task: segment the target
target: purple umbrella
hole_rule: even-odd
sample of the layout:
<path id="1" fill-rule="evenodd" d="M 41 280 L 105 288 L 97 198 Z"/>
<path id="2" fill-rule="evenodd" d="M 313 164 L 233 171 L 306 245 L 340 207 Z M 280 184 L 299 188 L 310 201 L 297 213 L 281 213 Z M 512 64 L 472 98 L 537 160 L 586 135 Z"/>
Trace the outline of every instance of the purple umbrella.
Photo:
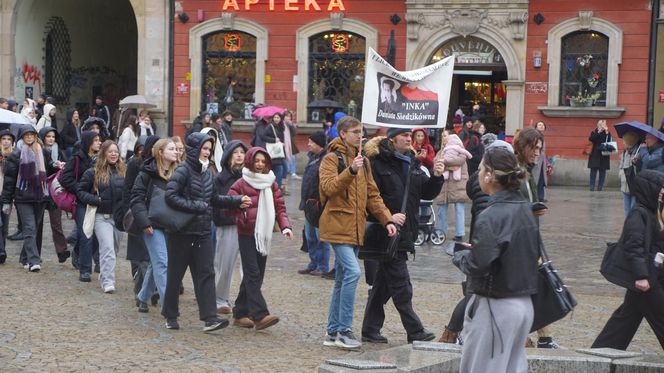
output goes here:
<path id="1" fill-rule="evenodd" d="M 256 109 L 252 112 L 252 115 L 257 118 L 270 117 L 275 116 L 273 115 L 277 113 L 282 114 L 285 112 L 285 109 L 279 107 L 273 106 L 263 106 Z"/>
<path id="2" fill-rule="evenodd" d="M 658 138 L 659 140 L 664 142 L 664 134 L 651 126 L 640 122 L 634 121 L 629 122 L 622 122 L 613 125 L 619 137 L 623 137 L 624 133 L 631 131 L 637 133 L 642 137 L 648 134 Z"/>

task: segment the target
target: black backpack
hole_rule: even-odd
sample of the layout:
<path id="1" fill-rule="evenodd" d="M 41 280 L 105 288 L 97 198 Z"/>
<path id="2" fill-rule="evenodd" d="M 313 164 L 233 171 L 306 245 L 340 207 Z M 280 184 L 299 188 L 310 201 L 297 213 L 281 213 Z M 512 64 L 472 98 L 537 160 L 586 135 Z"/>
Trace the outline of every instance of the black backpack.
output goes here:
<path id="1" fill-rule="evenodd" d="M 312 225 L 319 228 L 319 221 L 325 207 L 325 204 L 322 204 L 320 200 L 320 196 L 317 198 L 309 198 L 305 201 L 304 208 L 305 219 Z M 338 160 L 338 175 L 346 168 L 345 163 L 342 156 L 340 152 L 334 151 L 337 156 Z M 319 186 L 319 172 L 315 172 L 315 179 L 311 182 Z"/>

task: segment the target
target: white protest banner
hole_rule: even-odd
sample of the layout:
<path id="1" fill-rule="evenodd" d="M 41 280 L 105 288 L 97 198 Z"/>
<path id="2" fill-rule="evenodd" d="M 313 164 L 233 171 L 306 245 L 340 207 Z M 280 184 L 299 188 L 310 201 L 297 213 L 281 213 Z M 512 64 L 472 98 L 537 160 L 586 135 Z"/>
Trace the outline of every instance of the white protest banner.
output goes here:
<path id="1" fill-rule="evenodd" d="M 370 47 L 366 64 L 362 115 L 362 122 L 383 127 L 416 128 L 444 128 L 446 123 L 454 66 L 454 57 L 450 56 L 434 64 L 412 71 L 397 71 Z"/>

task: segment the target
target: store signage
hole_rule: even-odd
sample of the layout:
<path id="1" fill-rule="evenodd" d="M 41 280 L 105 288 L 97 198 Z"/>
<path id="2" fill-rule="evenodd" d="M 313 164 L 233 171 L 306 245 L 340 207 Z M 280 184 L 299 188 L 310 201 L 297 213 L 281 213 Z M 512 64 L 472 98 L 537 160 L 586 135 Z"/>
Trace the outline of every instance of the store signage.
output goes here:
<path id="1" fill-rule="evenodd" d="M 434 62 L 453 55 L 457 64 L 500 64 L 504 63 L 502 57 L 493 45 L 479 38 L 473 36 L 464 38 L 455 38 L 444 44 L 437 51 L 433 58 Z"/>
<path id="2" fill-rule="evenodd" d="M 548 89 L 548 83 L 546 82 L 526 82 L 526 93 L 535 94 L 542 94 L 547 93 Z"/>
<path id="3" fill-rule="evenodd" d="M 231 33 L 233 34 L 226 34 L 224 37 L 224 48 L 227 50 L 232 52 L 237 51 L 241 49 L 241 39 L 240 35 L 236 33 Z"/>
<path id="4" fill-rule="evenodd" d="M 321 5 L 325 6 L 327 2 L 327 11 L 345 11 L 343 0 L 283 0 L 283 9 L 281 4 L 276 4 L 285 11 L 298 11 L 302 10 L 309 11 L 322 11 Z M 237 11 L 241 10 L 240 4 L 243 5 L 242 10 L 250 11 L 254 5 L 267 3 L 269 11 L 275 11 L 277 6 L 275 4 L 278 0 L 224 0 L 222 10 L 225 11 L 233 10 Z"/>
<path id="5" fill-rule="evenodd" d="M 660 90 L 658 93 L 659 99 L 659 103 L 664 103 L 664 90 Z"/>
<path id="6" fill-rule="evenodd" d="M 344 34 L 336 34 L 331 38 L 331 42 L 332 50 L 337 53 L 343 53 L 349 50 L 349 40 L 348 35 Z"/>
<path id="7" fill-rule="evenodd" d="M 177 87 L 176 91 L 178 95 L 185 95 L 189 93 L 189 88 L 188 84 L 184 83 L 181 83 L 177 85 Z"/>

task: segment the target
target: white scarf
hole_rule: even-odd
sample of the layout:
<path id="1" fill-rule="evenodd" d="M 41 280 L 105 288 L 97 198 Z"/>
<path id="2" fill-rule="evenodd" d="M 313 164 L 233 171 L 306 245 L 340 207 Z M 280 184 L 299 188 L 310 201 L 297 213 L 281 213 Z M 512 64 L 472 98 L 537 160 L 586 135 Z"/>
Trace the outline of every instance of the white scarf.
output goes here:
<path id="1" fill-rule="evenodd" d="M 245 167 L 242 169 L 243 179 L 246 182 L 253 188 L 260 191 L 257 210 L 256 221 L 254 229 L 254 234 L 257 251 L 263 256 L 268 256 L 270 249 L 272 236 L 275 220 L 275 210 L 272 190 L 272 186 L 276 178 L 272 170 L 268 174 L 256 173 Z"/>

